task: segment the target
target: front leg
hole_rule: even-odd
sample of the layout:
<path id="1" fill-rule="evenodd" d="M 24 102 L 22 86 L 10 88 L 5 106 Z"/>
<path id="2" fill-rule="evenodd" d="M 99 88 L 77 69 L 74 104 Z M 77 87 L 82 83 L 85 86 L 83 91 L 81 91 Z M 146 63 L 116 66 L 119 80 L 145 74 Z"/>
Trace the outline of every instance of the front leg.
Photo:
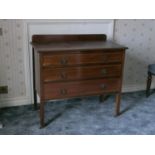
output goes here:
<path id="1" fill-rule="evenodd" d="M 120 103 L 121 97 L 121 93 L 117 93 L 116 96 L 116 101 L 115 112 L 115 116 L 118 116 L 120 113 Z"/>
<path id="2" fill-rule="evenodd" d="M 41 128 L 45 127 L 45 122 L 44 113 L 45 115 L 44 108 L 44 102 L 42 100 L 40 103 L 40 126 Z"/>

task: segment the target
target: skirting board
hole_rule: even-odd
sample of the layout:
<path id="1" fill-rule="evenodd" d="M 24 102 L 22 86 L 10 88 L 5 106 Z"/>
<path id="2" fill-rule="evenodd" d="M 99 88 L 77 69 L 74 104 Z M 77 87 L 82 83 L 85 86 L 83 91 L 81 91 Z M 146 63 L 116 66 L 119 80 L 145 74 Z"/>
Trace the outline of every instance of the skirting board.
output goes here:
<path id="1" fill-rule="evenodd" d="M 32 101 L 30 98 L 26 97 L 19 97 L 17 98 L 12 98 L 1 100 L 0 101 L 0 108 L 2 107 L 6 107 L 17 106 L 24 105 L 33 104 L 31 103 Z M 143 85 L 131 84 L 129 85 L 127 85 L 123 87 L 122 92 L 130 92 L 139 91 L 146 90 L 146 85 L 142 84 Z M 152 89 L 155 88 L 155 83 L 152 83 L 151 89 L 152 87 Z"/>
<path id="2" fill-rule="evenodd" d="M 1 99 L 0 102 L 0 108 L 5 107 L 17 106 L 24 105 L 32 104 L 31 101 L 32 100 L 28 97 L 17 97 L 15 98 Z"/>
<path id="3" fill-rule="evenodd" d="M 146 84 L 131 84 L 123 86 L 122 91 L 123 92 L 130 92 L 141 91 L 146 90 Z M 154 89 L 155 87 L 155 82 L 153 81 L 151 85 L 151 89 Z"/>

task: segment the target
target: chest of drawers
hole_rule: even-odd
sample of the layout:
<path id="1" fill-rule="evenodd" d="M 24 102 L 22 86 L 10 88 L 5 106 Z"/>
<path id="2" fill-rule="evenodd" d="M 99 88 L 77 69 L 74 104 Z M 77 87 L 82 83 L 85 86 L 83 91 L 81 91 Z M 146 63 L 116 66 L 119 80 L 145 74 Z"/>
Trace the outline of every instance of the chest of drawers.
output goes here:
<path id="1" fill-rule="evenodd" d="M 101 95 L 109 93 L 116 93 L 116 99 L 115 114 L 118 115 L 120 107 L 120 101 L 122 82 L 125 51 L 126 47 L 124 47 L 109 41 L 106 41 L 106 35 L 35 35 L 32 37 L 33 57 L 33 76 L 34 98 L 34 102 L 35 108 L 37 105 L 37 93 L 40 97 L 40 121 L 41 127 L 45 127 L 44 114 L 44 106 L 47 100 L 52 100 L 63 99 L 93 95 Z"/>

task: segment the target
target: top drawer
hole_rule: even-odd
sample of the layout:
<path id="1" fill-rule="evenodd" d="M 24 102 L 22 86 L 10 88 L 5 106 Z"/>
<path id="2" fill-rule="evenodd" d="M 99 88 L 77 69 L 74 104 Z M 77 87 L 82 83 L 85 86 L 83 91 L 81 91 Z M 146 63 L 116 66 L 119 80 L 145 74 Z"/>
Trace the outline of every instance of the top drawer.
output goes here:
<path id="1" fill-rule="evenodd" d="M 80 53 L 73 53 L 55 54 L 49 53 L 43 54 L 43 59 L 42 64 L 44 67 L 49 66 L 68 66 L 77 65 L 90 64 L 113 63 L 118 63 L 122 61 L 123 57 L 123 52 L 119 51 L 114 51 L 116 52 L 98 52 Z"/>

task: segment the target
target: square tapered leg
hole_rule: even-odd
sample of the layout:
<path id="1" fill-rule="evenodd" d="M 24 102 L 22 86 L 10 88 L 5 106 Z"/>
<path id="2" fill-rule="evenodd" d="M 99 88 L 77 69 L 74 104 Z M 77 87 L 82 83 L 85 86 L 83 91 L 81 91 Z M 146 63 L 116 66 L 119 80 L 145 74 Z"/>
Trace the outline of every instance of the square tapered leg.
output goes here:
<path id="1" fill-rule="evenodd" d="M 150 93 L 150 89 L 152 80 L 152 75 L 149 71 L 147 81 L 146 96 L 147 97 L 149 97 Z"/>
<path id="2" fill-rule="evenodd" d="M 120 108 L 121 94 L 119 93 L 117 94 L 116 95 L 116 101 L 115 112 L 115 116 L 118 116 L 120 113 Z"/>

